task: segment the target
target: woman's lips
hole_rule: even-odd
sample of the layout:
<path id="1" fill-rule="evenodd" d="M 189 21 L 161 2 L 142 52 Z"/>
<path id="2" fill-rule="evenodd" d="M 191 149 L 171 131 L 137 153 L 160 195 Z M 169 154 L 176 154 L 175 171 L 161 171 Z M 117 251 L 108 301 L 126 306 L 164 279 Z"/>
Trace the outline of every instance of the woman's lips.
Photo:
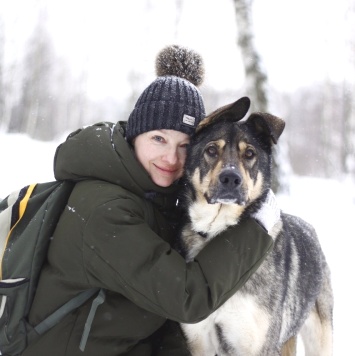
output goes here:
<path id="1" fill-rule="evenodd" d="M 160 166 L 155 165 L 156 168 L 163 173 L 169 174 L 170 175 L 175 173 L 179 170 L 178 169 L 169 167 L 158 167 Z"/>

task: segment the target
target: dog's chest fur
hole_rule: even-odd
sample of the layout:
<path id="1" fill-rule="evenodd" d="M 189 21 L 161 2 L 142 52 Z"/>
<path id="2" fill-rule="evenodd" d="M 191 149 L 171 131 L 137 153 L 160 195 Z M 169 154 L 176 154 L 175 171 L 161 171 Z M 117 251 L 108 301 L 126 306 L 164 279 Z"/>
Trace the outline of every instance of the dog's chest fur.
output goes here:
<path id="1" fill-rule="evenodd" d="M 202 202 L 194 202 L 189 209 L 189 214 L 191 221 L 184 228 L 182 232 L 182 238 L 184 242 L 188 247 L 186 259 L 189 261 L 199 252 L 206 243 L 230 226 L 237 224 L 239 221 L 239 217 L 243 209 L 237 205 L 209 204 Z"/>

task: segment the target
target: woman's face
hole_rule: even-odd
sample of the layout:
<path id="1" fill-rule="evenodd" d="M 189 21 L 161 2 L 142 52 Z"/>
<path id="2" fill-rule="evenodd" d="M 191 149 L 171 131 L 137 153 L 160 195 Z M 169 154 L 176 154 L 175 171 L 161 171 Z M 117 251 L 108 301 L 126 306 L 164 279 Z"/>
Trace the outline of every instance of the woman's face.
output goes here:
<path id="1" fill-rule="evenodd" d="M 133 143 L 137 159 L 141 163 L 148 173 L 155 184 L 162 187 L 167 187 L 182 176 L 186 157 L 186 151 L 190 140 L 188 134 L 173 130 L 167 130 L 156 130 L 147 132 L 139 135 L 134 139 Z"/>

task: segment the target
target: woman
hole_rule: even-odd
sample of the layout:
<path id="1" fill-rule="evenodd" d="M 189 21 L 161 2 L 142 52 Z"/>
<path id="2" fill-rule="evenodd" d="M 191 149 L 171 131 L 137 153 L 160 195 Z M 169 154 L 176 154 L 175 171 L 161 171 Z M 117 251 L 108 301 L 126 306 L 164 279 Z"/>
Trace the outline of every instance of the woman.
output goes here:
<path id="1" fill-rule="evenodd" d="M 76 131 L 57 149 L 54 165 L 56 179 L 69 179 L 77 182 L 55 231 L 48 254 L 48 262 L 43 269 L 29 318 L 32 325 L 37 324 L 56 309 L 81 291 L 95 287 L 105 289 L 106 299 L 97 309 L 83 353 L 78 349 L 91 305 L 91 299 L 30 345 L 24 352 L 23 356 L 128 355 L 143 355 L 172 354 L 175 333 L 166 344 L 157 337 L 167 319 L 187 323 L 196 322 L 208 316 L 241 286 L 262 261 L 272 244 L 272 238 L 252 219 L 216 237 L 189 265 L 171 246 L 179 220 L 176 199 L 179 186 L 177 182 L 182 175 L 189 138 L 205 114 L 202 97 L 196 86 L 201 83 L 203 74 L 202 60 L 197 54 L 173 45 L 163 50 L 157 58 L 157 78 L 141 95 L 127 123 L 102 123 Z M 155 348 L 157 339 L 160 347 Z"/>

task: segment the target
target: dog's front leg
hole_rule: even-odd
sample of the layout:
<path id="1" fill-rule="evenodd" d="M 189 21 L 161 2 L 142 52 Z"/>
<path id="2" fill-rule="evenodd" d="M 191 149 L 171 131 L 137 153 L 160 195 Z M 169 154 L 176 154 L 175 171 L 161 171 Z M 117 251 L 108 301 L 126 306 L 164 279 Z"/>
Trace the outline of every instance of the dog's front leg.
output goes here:
<path id="1" fill-rule="evenodd" d="M 294 337 L 291 337 L 283 346 L 281 352 L 281 356 L 296 356 L 297 343 L 297 339 L 295 335 Z"/>

